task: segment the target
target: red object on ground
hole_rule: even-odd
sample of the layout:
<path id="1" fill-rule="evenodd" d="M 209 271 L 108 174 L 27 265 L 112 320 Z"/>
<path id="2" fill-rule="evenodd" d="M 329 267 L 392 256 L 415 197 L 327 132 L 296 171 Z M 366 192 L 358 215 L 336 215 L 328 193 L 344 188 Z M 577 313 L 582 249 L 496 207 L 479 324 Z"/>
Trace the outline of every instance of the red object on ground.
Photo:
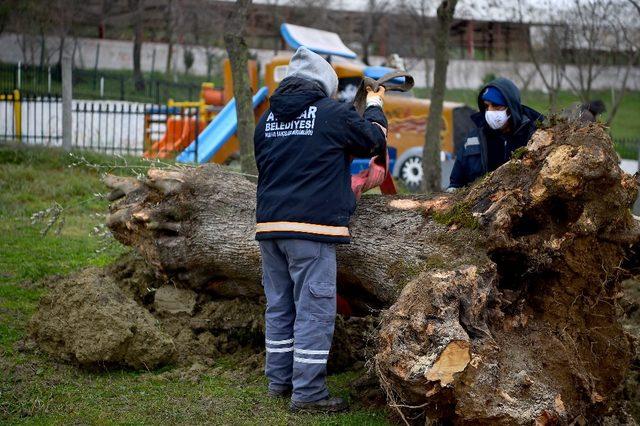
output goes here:
<path id="1" fill-rule="evenodd" d="M 346 299 L 337 294 L 337 313 L 338 313 L 347 318 L 351 316 L 352 314 L 352 309 L 350 305 Z"/>
<path id="2" fill-rule="evenodd" d="M 393 179 L 390 173 L 387 173 L 384 180 L 383 181 L 380 185 L 380 189 L 382 194 L 390 195 L 394 195 L 397 194 L 397 190 L 394 183 Z"/>

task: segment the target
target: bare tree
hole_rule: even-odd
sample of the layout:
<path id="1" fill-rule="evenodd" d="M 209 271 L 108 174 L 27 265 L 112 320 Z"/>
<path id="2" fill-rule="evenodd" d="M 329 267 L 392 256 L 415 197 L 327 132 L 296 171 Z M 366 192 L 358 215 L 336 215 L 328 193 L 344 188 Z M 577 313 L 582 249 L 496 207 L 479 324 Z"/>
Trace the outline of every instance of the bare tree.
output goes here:
<path id="1" fill-rule="evenodd" d="M 433 30 L 433 20 L 431 16 L 431 10 L 432 0 L 404 0 L 401 5 L 401 9 L 410 17 L 413 24 L 413 28 L 418 40 L 416 52 L 417 57 L 423 58 L 425 74 L 425 83 L 428 88 L 431 78 L 431 69 L 429 59 L 433 52 L 433 44 L 435 36 Z"/>
<path id="2" fill-rule="evenodd" d="M 9 9 L 7 19 L 11 23 L 13 30 L 20 34 L 19 45 L 25 62 L 37 63 L 41 66 L 49 64 L 52 58 L 57 52 L 61 52 L 67 38 L 72 35 L 74 19 L 85 16 L 88 12 L 89 7 L 78 0 L 52 0 L 44 7 L 40 0 L 24 0 L 20 1 L 10 0 L 6 5 Z M 46 43 L 47 37 L 52 36 L 59 37 L 59 46 L 57 50 Z M 5 6 L 3 4 L 0 8 L 0 14 Z M 57 60 L 60 62 L 61 54 Z"/>
<path id="3" fill-rule="evenodd" d="M 529 57 L 534 66 L 538 76 L 542 82 L 548 95 L 549 103 L 549 108 L 551 112 L 557 111 L 558 105 L 558 95 L 561 89 L 567 73 L 567 67 L 568 63 L 566 53 L 570 32 L 570 28 L 564 24 L 553 24 L 549 25 L 541 26 L 531 28 L 532 35 L 526 38 Z M 537 36 L 537 43 L 535 46 L 532 40 L 533 35 Z"/>
<path id="4" fill-rule="evenodd" d="M 251 0 L 237 0 L 230 16 L 225 25 L 224 41 L 231 65 L 234 97 L 236 101 L 237 125 L 237 135 L 240 145 L 240 158 L 241 168 L 244 173 L 257 174 L 257 170 L 254 157 L 253 138 L 255 123 L 252 105 L 252 94 L 247 69 L 249 53 L 245 38 L 245 30 L 249 9 L 251 5 Z"/>
<path id="5" fill-rule="evenodd" d="M 143 10 L 144 4 L 144 0 L 128 0 L 128 5 L 131 12 L 131 24 L 133 31 L 133 73 L 135 88 L 138 92 L 144 90 L 145 83 L 141 68 L 141 54 L 143 38 L 144 20 Z"/>
<path id="6" fill-rule="evenodd" d="M 212 80 L 213 75 L 219 75 L 221 71 L 221 63 L 224 56 L 214 47 L 221 45 L 225 20 L 225 16 L 218 11 L 210 7 L 206 7 L 206 1 L 200 0 L 195 3 L 198 13 L 193 17 L 201 23 L 197 26 L 198 32 L 196 40 L 204 44 L 204 54 L 206 62 L 207 76 L 207 80 Z"/>
<path id="7" fill-rule="evenodd" d="M 221 65 L 224 55 L 218 50 L 217 46 L 223 45 L 223 38 L 226 15 L 216 8 L 212 8 L 207 0 L 191 0 L 188 5 L 188 9 L 183 12 L 188 15 L 187 22 L 194 22 L 190 29 L 193 41 L 196 45 L 204 47 L 200 51 L 205 62 L 207 80 L 212 81 L 214 75 L 220 75 Z"/>
<path id="8" fill-rule="evenodd" d="M 296 15 L 296 23 L 300 25 L 307 26 L 332 31 L 336 31 L 340 29 L 336 27 L 336 23 L 330 19 L 329 12 L 333 0 L 291 0 L 290 5 L 302 12 Z"/>
<path id="9" fill-rule="evenodd" d="M 422 164 L 423 170 L 423 177 L 421 190 L 428 193 L 435 192 L 441 189 L 441 166 L 440 162 L 442 117 L 443 105 L 446 88 L 446 79 L 449 60 L 449 49 L 450 29 L 453 21 L 457 0 L 442 0 L 437 10 L 437 28 L 434 37 L 435 52 L 433 86 L 431 94 L 430 110 L 427 122 Z"/>
<path id="10" fill-rule="evenodd" d="M 7 25 L 10 21 L 11 13 L 14 9 L 16 5 L 14 4 L 16 0 L 7 0 L 0 3 L 0 34 L 3 33 Z"/>
<path id="11" fill-rule="evenodd" d="M 577 95 L 584 104 L 592 100 L 596 80 L 603 75 L 606 68 L 616 67 L 618 71 L 618 81 L 612 84 L 613 99 L 606 123 L 611 124 L 628 89 L 627 85 L 629 77 L 640 56 L 640 42 L 636 23 L 640 15 L 640 4 L 635 0 L 575 0 L 564 19 L 571 30 L 568 36 L 576 75 L 566 79 L 573 93 Z"/>
<path id="12" fill-rule="evenodd" d="M 43 58 L 43 54 L 42 49 L 46 48 L 44 39 L 47 33 L 51 28 L 55 20 L 49 10 L 43 9 L 38 1 L 34 0 L 27 0 L 23 1 L 11 1 L 7 3 L 8 10 L 7 21 L 10 22 L 14 30 L 20 34 L 18 41 L 24 62 L 36 63 L 39 49 L 40 49 L 40 61 L 42 64 Z"/>
<path id="13" fill-rule="evenodd" d="M 525 38 L 526 46 L 526 53 L 533 66 L 533 70 L 523 76 L 522 65 L 516 61 L 513 65 L 514 72 L 521 80 L 522 91 L 525 91 L 535 75 L 540 79 L 548 96 L 550 110 L 553 112 L 558 110 L 558 95 L 566 78 L 569 61 L 567 53 L 571 46 L 570 38 L 572 29 L 569 24 L 565 22 L 566 16 L 556 13 L 549 13 L 541 19 L 542 23 L 531 23 L 532 17 L 539 18 L 541 13 L 545 13 L 544 10 L 551 8 L 551 3 L 542 8 L 538 4 L 534 6 L 528 0 L 517 0 L 517 7 L 510 18 L 528 29 L 528 33 Z"/>
<path id="14" fill-rule="evenodd" d="M 537 73 L 536 69 L 531 69 L 528 67 L 522 67 L 522 64 L 519 62 L 511 62 L 511 70 L 514 75 L 514 81 L 521 90 L 521 92 L 527 92 L 533 80 Z"/>
<path id="15" fill-rule="evenodd" d="M 531 25 L 529 36 L 526 40 L 530 59 L 549 97 L 549 106 L 552 113 L 558 111 L 558 95 L 564 84 L 568 84 L 574 94 L 579 97 L 583 104 L 591 101 L 596 80 L 603 75 L 604 70 L 608 67 L 616 66 L 618 70 L 617 90 L 613 89 L 615 94 L 607 122 L 611 123 L 627 90 L 627 84 L 632 68 L 638 61 L 639 48 L 638 33 L 634 23 L 640 16 L 640 4 L 635 0 L 573 0 L 566 9 L 560 9 L 546 19 L 546 24 Z M 518 22 L 525 23 L 524 16 L 537 16 L 541 9 L 535 10 L 524 1 L 518 0 Z"/>
<path id="16" fill-rule="evenodd" d="M 576 76 L 567 80 L 574 93 L 579 97 L 582 102 L 587 102 L 591 101 L 594 82 L 601 74 L 607 64 L 608 56 L 618 47 L 611 44 L 612 37 L 616 38 L 614 33 L 619 30 L 611 17 L 615 14 L 616 5 L 615 0 L 574 0 L 571 8 L 568 12 L 566 18 L 571 29 L 569 37 L 573 53 L 573 59 L 576 69 Z"/>
<path id="17" fill-rule="evenodd" d="M 628 81 L 631 71 L 640 58 L 640 30 L 636 27 L 636 23 L 640 18 L 640 3 L 635 0 L 627 0 L 624 5 L 618 9 L 618 14 L 612 18 L 614 22 L 613 26 L 620 30 L 612 32 L 616 39 L 615 43 L 622 51 L 627 62 L 621 71 L 622 75 L 618 89 L 613 91 L 615 95 L 612 101 L 611 109 L 608 111 L 606 125 L 611 125 L 628 90 Z"/>
<path id="18" fill-rule="evenodd" d="M 175 5 L 174 7 L 175 0 L 167 0 L 167 3 L 164 16 L 165 22 L 165 36 L 167 40 L 167 53 L 165 70 L 165 74 L 168 75 L 171 73 L 172 62 L 173 58 L 174 38 L 174 25 L 175 21 L 174 12 Z"/>
<path id="19" fill-rule="evenodd" d="M 272 19 L 272 24 L 271 26 L 272 32 L 270 35 L 273 39 L 273 51 L 275 55 L 280 48 L 280 25 L 284 22 L 284 18 L 282 14 L 282 10 L 283 0 L 264 0 L 263 4 L 266 6 L 266 10 L 268 10 L 269 14 Z"/>
<path id="20" fill-rule="evenodd" d="M 73 23 L 75 15 L 81 13 L 85 6 L 78 0 L 69 1 L 57 0 L 52 3 L 49 12 L 53 23 L 51 27 L 53 31 L 58 37 L 60 41 L 59 48 L 59 55 L 58 62 L 61 63 L 63 51 L 68 37 L 73 35 Z M 75 53 L 75 45 L 73 49 Z"/>
<path id="21" fill-rule="evenodd" d="M 388 0 L 368 0 L 366 8 L 363 18 L 363 24 L 361 30 L 362 60 L 365 64 L 370 65 L 370 60 L 369 58 L 372 44 L 373 44 L 375 37 L 378 33 L 380 24 L 385 15 L 388 11 L 390 4 Z"/>

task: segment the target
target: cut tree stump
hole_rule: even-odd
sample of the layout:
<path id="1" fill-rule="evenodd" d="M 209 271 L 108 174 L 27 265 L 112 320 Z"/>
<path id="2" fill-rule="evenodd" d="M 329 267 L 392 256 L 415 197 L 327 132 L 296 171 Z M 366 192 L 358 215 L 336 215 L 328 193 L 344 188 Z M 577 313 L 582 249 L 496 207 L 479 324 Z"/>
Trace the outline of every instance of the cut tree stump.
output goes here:
<path id="1" fill-rule="evenodd" d="M 467 189 L 453 195 L 423 196 L 364 196 L 351 222 L 352 244 L 338 247 L 338 293 L 349 303 L 355 316 L 382 311 L 381 322 L 373 342 L 375 371 L 391 405 L 399 410 L 408 422 L 443 419 L 457 423 L 549 424 L 583 422 L 623 413 L 616 394 L 630 362 L 631 345 L 619 322 L 618 301 L 625 257 L 640 240 L 640 226 L 629 210 L 637 194 L 638 181 L 622 172 L 610 139 L 602 127 L 595 125 L 579 128 L 563 124 L 536 133 L 527 148 L 516 152 L 513 159 Z M 117 240 L 134 248 L 152 265 L 158 276 L 179 286 L 214 296 L 256 298 L 260 297 L 260 255 L 255 239 L 255 184 L 215 164 L 201 167 L 150 171 L 144 181 L 111 177 L 104 180 L 113 190 L 108 225 Z"/>

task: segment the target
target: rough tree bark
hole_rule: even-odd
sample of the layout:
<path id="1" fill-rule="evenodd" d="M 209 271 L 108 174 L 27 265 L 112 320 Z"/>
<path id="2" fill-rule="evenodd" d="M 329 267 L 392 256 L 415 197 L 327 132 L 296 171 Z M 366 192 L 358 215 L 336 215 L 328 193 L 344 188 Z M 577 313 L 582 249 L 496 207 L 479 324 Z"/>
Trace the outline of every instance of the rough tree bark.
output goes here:
<path id="1" fill-rule="evenodd" d="M 449 58 L 449 35 L 457 0 L 443 0 L 437 10 L 437 17 L 438 27 L 435 33 L 435 53 L 433 86 L 431 94 L 429 115 L 426 130 L 422 164 L 423 172 L 422 191 L 428 193 L 438 192 L 441 188 L 441 173 L 440 156 L 441 146 L 440 137 L 442 125 L 442 114 L 446 85 L 446 81 Z"/>
<path id="2" fill-rule="evenodd" d="M 237 0 L 230 18 L 226 21 L 224 39 L 232 70 L 233 90 L 236 103 L 236 110 L 238 123 L 237 131 L 240 147 L 240 160 L 242 172 L 252 174 L 257 174 L 254 155 L 253 138 L 255 122 L 252 104 L 252 94 L 247 69 L 249 54 L 247 45 L 244 36 L 248 12 L 251 5 L 251 0 Z"/>
<path id="3" fill-rule="evenodd" d="M 631 246 L 640 242 L 640 227 L 628 209 L 637 195 L 638 181 L 620 170 L 610 138 L 598 124 L 576 129 L 564 124 L 537 133 L 527 147 L 513 159 L 466 190 L 451 196 L 364 196 L 351 223 L 354 243 L 339 247 L 339 294 L 351 304 L 355 316 L 384 309 L 375 345 L 375 370 L 391 404 L 415 422 L 442 418 L 461 423 L 546 424 L 589 421 L 617 413 L 616 392 L 630 363 L 631 345 L 618 320 L 619 279 L 624 274 L 621 265 Z M 147 180 L 106 177 L 113 201 L 107 223 L 114 236 L 122 243 L 136 248 L 161 277 L 170 279 L 175 285 L 210 294 L 260 295 L 260 257 L 254 238 L 255 184 L 214 164 L 194 168 L 149 171 Z"/>

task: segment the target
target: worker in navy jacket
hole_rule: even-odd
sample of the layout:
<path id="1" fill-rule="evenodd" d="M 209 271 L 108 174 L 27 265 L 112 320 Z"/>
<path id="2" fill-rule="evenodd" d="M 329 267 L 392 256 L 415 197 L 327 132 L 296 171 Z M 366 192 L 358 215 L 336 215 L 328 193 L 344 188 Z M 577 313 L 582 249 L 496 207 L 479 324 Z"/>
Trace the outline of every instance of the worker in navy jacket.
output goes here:
<path id="1" fill-rule="evenodd" d="M 499 78 L 494 80 L 481 89 L 478 99 L 479 112 L 471 116 L 477 127 L 468 134 L 463 146 L 456 154 L 456 160 L 451 174 L 448 192 L 452 192 L 474 181 L 483 175 L 494 170 L 508 161 L 515 150 L 526 145 L 537 128 L 537 124 L 544 119 L 543 115 L 532 109 L 521 104 L 520 92 L 513 82 L 505 78 Z"/>
<path id="2" fill-rule="evenodd" d="M 387 122 L 382 110 L 384 88 L 368 94 L 364 117 L 360 116 L 352 105 L 331 99 L 337 93 L 338 80 L 334 69 L 324 58 L 301 46 L 289 62 L 287 75 L 270 99 L 270 107 L 257 123 L 254 138 L 255 157 L 258 169 L 256 238 L 259 242 L 262 256 L 263 284 L 267 302 L 266 315 L 266 373 L 269 383 L 269 394 L 274 397 L 291 395 L 290 409 L 294 411 L 321 412 L 341 411 L 347 408 L 344 400 L 329 396 L 326 384 L 326 366 L 333 334 L 336 311 L 336 263 L 335 244 L 350 242 L 348 224 L 355 207 L 355 198 L 351 188 L 350 157 L 370 157 L 385 153 Z"/>

